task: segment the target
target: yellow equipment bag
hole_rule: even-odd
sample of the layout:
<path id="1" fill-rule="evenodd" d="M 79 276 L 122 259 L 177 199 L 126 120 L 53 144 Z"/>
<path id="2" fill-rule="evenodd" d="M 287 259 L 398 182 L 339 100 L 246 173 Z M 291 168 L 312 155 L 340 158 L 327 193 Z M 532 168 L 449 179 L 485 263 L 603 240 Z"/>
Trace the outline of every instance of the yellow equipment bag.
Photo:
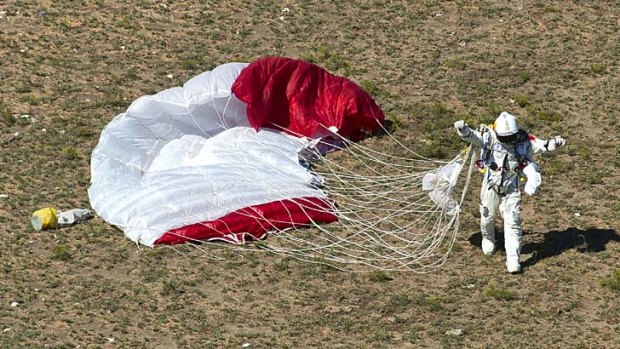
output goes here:
<path id="1" fill-rule="evenodd" d="M 57 219 L 58 209 L 51 207 L 47 207 L 41 209 L 34 212 L 31 220 L 33 228 L 38 231 L 46 229 L 55 229 L 57 224 Z"/>

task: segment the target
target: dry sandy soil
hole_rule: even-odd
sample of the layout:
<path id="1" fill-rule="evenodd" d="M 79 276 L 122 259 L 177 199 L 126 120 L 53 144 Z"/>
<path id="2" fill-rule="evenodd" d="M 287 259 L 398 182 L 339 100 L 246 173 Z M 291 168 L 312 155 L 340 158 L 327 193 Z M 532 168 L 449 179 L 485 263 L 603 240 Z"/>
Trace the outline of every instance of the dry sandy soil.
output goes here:
<path id="1" fill-rule="evenodd" d="M 620 348 L 620 201 L 620 144 L 618 140 L 620 111 L 620 3 L 613 1 L 340 1 L 23 1 L 0 1 L 0 249 L 0 342 L 3 348 L 239 348 L 247 343 L 254 348 L 440 348 Z M 477 185 L 472 188 L 460 220 L 462 225 L 454 250 L 443 268 L 430 274 L 397 272 L 347 273 L 282 257 L 262 254 L 213 262 L 192 246 L 150 249 L 138 247 L 99 218 L 69 229 L 34 232 L 29 223 L 31 212 L 42 207 L 88 207 L 89 157 L 103 127 L 137 97 L 178 85 L 201 72 L 226 62 L 249 61 L 269 54 L 309 59 L 337 74 L 344 75 L 366 87 L 396 126 L 393 134 L 415 150 L 437 157 L 446 157 L 461 146 L 450 124 L 460 117 L 472 124 L 491 121 L 502 110 L 509 110 L 540 137 L 564 135 L 569 145 L 540 159 L 545 182 L 542 196 L 524 199 L 524 274 L 507 275 L 502 252 L 487 258 L 481 255 L 477 230 Z"/>

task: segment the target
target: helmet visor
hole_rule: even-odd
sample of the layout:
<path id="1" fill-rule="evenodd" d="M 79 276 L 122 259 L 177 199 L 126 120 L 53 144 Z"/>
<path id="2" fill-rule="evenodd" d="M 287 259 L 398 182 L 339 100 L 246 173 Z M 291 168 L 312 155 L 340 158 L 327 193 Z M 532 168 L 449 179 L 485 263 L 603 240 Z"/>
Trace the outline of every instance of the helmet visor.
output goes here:
<path id="1" fill-rule="evenodd" d="M 502 143 L 514 143 L 516 142 L 518 138 L 518 134 L 516 132 L 515 134 L 504 136 L 497 135 L 497 139 Z"/>

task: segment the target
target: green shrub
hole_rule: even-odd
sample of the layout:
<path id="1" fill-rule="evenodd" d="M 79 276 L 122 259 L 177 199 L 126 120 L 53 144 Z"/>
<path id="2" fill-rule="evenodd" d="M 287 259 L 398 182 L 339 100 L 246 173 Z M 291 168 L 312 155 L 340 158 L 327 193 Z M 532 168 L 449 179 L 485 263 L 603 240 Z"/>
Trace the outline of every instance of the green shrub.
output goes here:
<path id="1" fill-rule="evenodd" d="M 531 104 L 529 97 L 524 95 L 518 95 L 514 97 L 514 99 L 515 103 L 520 107 L 524 108 Z"/>
<path id="2" fill-rule="evenodd" d="M 611 276 L 603 278 L 601 281 L 601 285 L 610 289 L 616 292 L 620 292 L 620 269 L 617 269 Z"/>
<path id="3" fill-rule="evenodd" d="M 67 148 L 63 148 L 61 152 L 63 157 L 68 160 L 72 160 L 79 159 L 79 154 L 75 148 L 71 147 L 65 147 Z"/>
<path id="4" fill-rule="evenodd" d="M 595 75 L 600 75 L 606 72 L 607 68 L 608 67 L 604 64 L 598 63 L 593 63 L 590 68 L 591 72 Z"/>
<path id="5" fill-rule="evenodd" d="M 508 301 L 515 300 L 517 297 L 515 293 L 507 289 L 501 288 L 499 288 L 492 284 L 489 284 L 485 290 L 484 291 L 484 296 L 485 296 L 499 300 Z"/>
<path id="6" fill-rule="evenodd" d="M 57 245 L 53 247 L 52 252 L 52 259 L 56 260 L 67 261 L 71 259 L 72 257 L 69 247 L 66 245 Z"/>
<path id="7" fill-rule="evenodd" d="M 380 283 L 387 282 L 393 280 L 393 278 L 388 275 L 384 272 L 380 271 L 373 271 L 369 276 L 370 281 L 377 282 L 382 282 Z"/>
<path id="8" fill-rule="evenodd" d="M 16 122 L 15 118 L 11 115 L 11 112 L 7 105 L 4 102 L 0 101 L 0 115 L 2 119 L 7 126 L 13 126 Z"/>
<path id="9" fill-rule="evenodd" d="M 555 111 L 546 110 L 542 110 L 538 112 L 538 116 L 541 120 L 553 122 L 557 122 L 562 121 L 563 118 L 561 114 Z"/>
<path id="10" fill-rule="evenodd" d="M 523 83 L 528 82 L 530 79 L 531 81 L 531 73 L 530 73 L 527 71 L 523 71 L 519 73 L 519 77 Z"/>
<path id="11" fill-rule="evenodd" d="M 365 90 L 368 94 L 375 98 L 382 92 L 376 83 L 376 82 L 368 80 L 364 80 L 360 82 L 360 87 Z"/>

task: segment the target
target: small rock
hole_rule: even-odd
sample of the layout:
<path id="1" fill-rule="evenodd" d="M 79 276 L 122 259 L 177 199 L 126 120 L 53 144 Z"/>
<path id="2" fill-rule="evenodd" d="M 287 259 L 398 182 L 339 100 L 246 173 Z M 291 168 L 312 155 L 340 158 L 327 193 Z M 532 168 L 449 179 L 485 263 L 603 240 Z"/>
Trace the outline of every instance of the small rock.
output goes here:
<path id="1" fill-rule="evenodd" d="M 13 301 L 15 302 L 13 302 L 10 304 L 12 308 L 19 306 L 20 304 L 20 303 Z"/>
<path id="2" fill-rule="evenodd" d="M 279 20 L 284 21 L 285 19 L 285 17 L 284 16 L 280 16 L 279 19 Z"/>
<path id="3" fill-rule="evenodd" d="M 109 340 L 107 341 L 111 343 L 115 341 L 115 338 L 111 337 L 106 337 L 107 340 Z"/>
<path id="4" fill-rule="evenodd" d="M 577 212 L 573 214 L 575 215 L 574 216 L 578 218 L 579 216 L 580 218 L 581 214 Z"/>
<path id="5" fill-rule="evenodd" d="M 167 78 L 172 79 L 174 77 L 173 74 L 170 74 L 166 75 Z"/>
<path id="6" fill-rule="evenodd" d="M 284 7 L 282 10 L 282 12 L 288 12 L 286 13 L 290 12 L 290 9 L 288 7 Z"/>
<path id="7" fill-rule="evenodd" d="M 247 348 L 251 346 L 251 344 L 249 343 L 244 343 L 242 346 L 242 348 Z"/>
<path id="8" fill-rule="evenodd" d="M 446 331 L 445 335 L 459 336 L 463 334 L 463 330 L 459 328 L 460 329 L 454 329 Z"/>

